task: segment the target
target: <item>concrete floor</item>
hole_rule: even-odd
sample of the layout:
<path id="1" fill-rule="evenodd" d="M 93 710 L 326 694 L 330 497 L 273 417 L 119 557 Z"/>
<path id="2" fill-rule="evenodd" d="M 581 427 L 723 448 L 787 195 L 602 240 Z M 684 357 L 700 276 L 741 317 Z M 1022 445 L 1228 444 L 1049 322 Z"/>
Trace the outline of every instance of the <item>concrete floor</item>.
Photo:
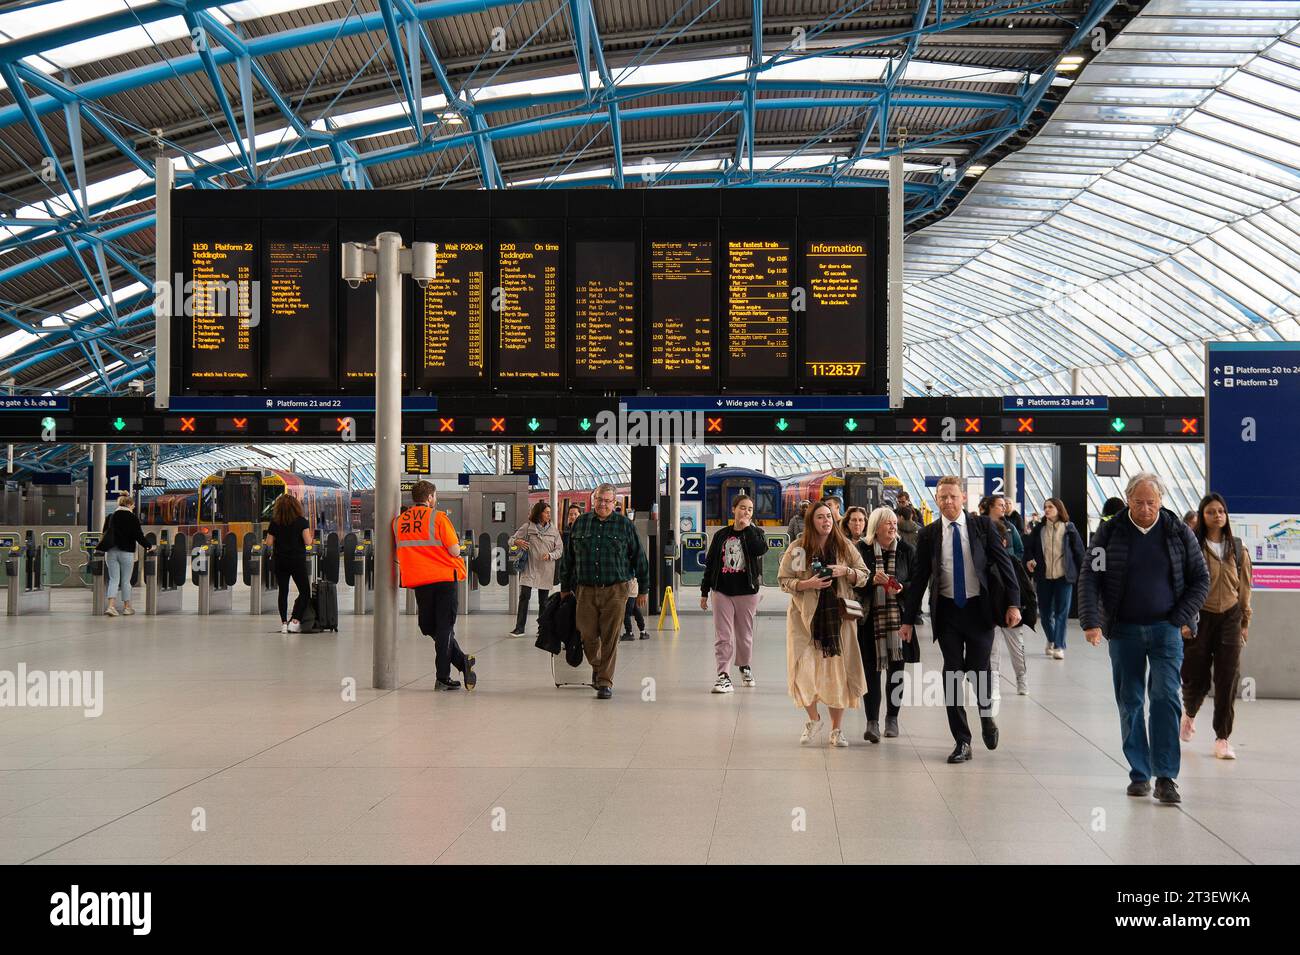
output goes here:
<path id="1" fill-rule="evenodd" d="M 1001 747 L 958 767 L 943 761 L 952 746 L 941 706 L 905 707 L 900 738 L 867 745 L 861 709 L 846 715 L 851 748 L 799 747 L 802 717 L 786 694 L 783 618 L 760 616 L 754 666 L 758 687 L 713 696 L 712 635 L 706 616 L 684 616 L 681 635 L 621 644 L 615 698 L 597 703 L 588 688 L 555 688 L 546 656 L 527 639 L 507 637 L 510 621 L 500 612 L 462 618 L 460 640 L 478 658 L 481 683 L 476 693 L 433 693 L 433 648 L 406 617 L 399 647 L 401 690 L 370 690 L 370 620 L 345 615 L 339 635 L 281 636 L 274 617 L 229 616 L 90 619 L 83 594 L 59 593 L 49 617 L 0 618 L 0 670 L 103 670 L 104 714 L 88 719 L 80 709 L 0 708 L 0 863 L 770 863 L 1294 863 L 1300 860 L 1300 765 L 1293 757 L 1300 702 L 1239 702 L 1234 763 L 1212 759 L 1211 704 L 1201 714 L 1196 742 L 1184 746 L 1180 809 L 1129 797 L 1106 655 L 1074 634 L 1066 661 L 1050 661 L 1030 634 L 1030 697 L 1003 680 Z M 938 654 L 927 641 L 922 668 L 938 667 Z M 356 702 L 343 700 L 343 682 L 356 681 Z"/>

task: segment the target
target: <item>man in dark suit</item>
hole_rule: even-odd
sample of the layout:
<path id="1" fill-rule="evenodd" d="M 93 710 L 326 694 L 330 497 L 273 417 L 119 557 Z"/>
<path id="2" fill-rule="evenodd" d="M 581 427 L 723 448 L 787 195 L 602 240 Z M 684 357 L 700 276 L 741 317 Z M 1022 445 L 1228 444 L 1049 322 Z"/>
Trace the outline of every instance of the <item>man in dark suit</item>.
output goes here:
<path id="1" fill-rule="evenodd" d="M 997 568 L 1007 600 L 1004 625 L 1012 629 L 1020 624 L 1020 595 L 1014 565 L 997 532 L 988 517 L 966 514 L 966 495 L 958 477 L 946 476 L 940 479 L 935 496 L 941 516 L 922 530 L 918 538 L 916 568 L 902 608 L 900 634 L 902 641 L 912 640 L 923 594 L 929 584 L 931 625 L 943 655 L 944 692 L 950 729 L 957 744 L 947 761 L 956 764 L 971 759 L 971 735 L 964 706 L 957 703 L 957 693 L 968 673 L 973 673 L 982 727 L 982 737 L 989 750 L 997 748 L 999 732 L 992 714 L 990 657 L 996 621 L 990 585 L 990 568 Z"/>

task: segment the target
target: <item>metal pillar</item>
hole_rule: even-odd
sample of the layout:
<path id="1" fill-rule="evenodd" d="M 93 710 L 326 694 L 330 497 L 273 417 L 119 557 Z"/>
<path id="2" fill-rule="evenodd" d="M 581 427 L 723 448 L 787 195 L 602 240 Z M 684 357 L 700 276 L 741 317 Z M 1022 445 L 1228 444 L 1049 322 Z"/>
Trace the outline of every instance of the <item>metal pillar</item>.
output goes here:
<path id="1" fill-rule="evenodd" d="M 1004 493 L 1010 510 L 1016 506 L 1017 498 L 1017 447 L 1013 444 L 1005 444 L 1004 449 Z"/>
<path id="2" fill-rule="evenodd" d="M 172 286 L 171 235 L 171 194 L 174 184 L 174 167 L 170 158 L 159 154 L 155 160 L 155 360 L 155 408 L 168 408 L 170 395 L 171 327 L 172 306 L 175 292 Z"/>
<path id="3" fill-rule="evenodd" d="M 129 480 L 127 492 L 134 496 L 136 487 L 138 482 L 138 449 L 133 448 L 130 454 L 130 461 Z"/>
<path id="4" fill-rule="evenodd" d="M 1081 393 L 1081 369 L 1077 368 L 1070 368 L 1071 386 L 1071 394 L 1078 395 Z"/>
<path id="5" fill-rule="evenodd" d="M 397 685 L 396 639 L 399 609 L 395 573 L 395 547 L 390 528 L 400 507 L 402 347 L 401 235 L 385 231 L 376 237 L 376 380 L 375 575 L 373 661 L 373 686 L 377 689 L 395 689 Z"/>
<path id="6" fill-rule="evenodd" d="M 903 405 L 903 275 L 904 214 L 903 155 L 901 150 L 889 158 L 888 177 L 888 228 L 889 236 L 888 259 L 888 347 L 887 352 L 890 409 L 900 409 Z"/>
<path id="7" fill-rule="evenodd" d="M 966 445 L 962 444 L 958 446 L 958 476 L 961 481 L 961 487 L 964 492 L 965 489 L 965 481 L 967 469 L 967 449 Z"/>
<path id="8" fill-rule="evenodd" d="M 762 456 L 762 473 L 769 474 L 769 451 L 768 446 L 765 444 L 761 446 Z"/>
<path id="9" fill-rule="evenodd" d="M 550 446 L 548 483 L 549 495 L 549 503 L 551 508 L 553 525 L 560 530 L 564 529 L 564 516 L 559 511 L 558 502 L 558 445 L 553 442 Z"/>
<path id="10" fill-rule="evenodd" d="M 681 488 L 680 465 L 680 447 L 675 443 L 669 446 L 667 479 L 669 498 L 669 539 L 665 543 L 672 560 L 671 584 L 675 595 L 680 593 L 678 567 L 678 559 L 680 555 L 679 541 L 681 524 L 680 519 Z"/>
<path id="11" fill-rule="evenodd" d="M 91 530 L 97 532 L 102 529 L 105 518 L 105 506 L 107 490 L 107 446 L 102 443 L 92 444 L 92 486 L 90 490 L 91 496 Z"/>

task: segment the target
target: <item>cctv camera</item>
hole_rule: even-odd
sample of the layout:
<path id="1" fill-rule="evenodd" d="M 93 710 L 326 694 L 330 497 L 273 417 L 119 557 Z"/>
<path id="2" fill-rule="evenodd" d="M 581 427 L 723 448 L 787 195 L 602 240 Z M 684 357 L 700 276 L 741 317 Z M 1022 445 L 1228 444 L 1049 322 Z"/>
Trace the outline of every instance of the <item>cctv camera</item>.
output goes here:
<path id="1" fill-rule="evenodd" d="M 418 286 L 423 289 L 436 277 L 436 244 L 431 242 L 413 242 L 411 248 L 411 274 Z"/>
<path id="2" fill-rule="evenodd" d="M 364 244 L 357 242 L 345 242 L 342 246 L 342 277 L 352 289 L 358 288 L 367 275 L 366 260 L 367 249 Z"/>

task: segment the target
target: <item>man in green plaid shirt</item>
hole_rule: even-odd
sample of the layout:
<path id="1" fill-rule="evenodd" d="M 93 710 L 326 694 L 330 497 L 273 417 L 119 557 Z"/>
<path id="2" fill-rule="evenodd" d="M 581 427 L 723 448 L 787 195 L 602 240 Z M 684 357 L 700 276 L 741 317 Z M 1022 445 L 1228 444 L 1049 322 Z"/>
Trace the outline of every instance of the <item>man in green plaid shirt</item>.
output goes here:
<path id="1" fill-rule="evenodd" d="M 610 700 L 618 645 L 629 591 L 628 582 L 635 575 L 639 586 L 637 605 L 644 609 L 648 602 L 648 561 L 632 522 L 626 516 L 614 512 L 616 489 L 608 483 L 599 485 L 593 495 L 593 510 L 581 515 L 570 528 L 569 539 L 560 567 L 560 588 L 563 594 L 577 592 L 576 625 L 582 636 L 586 658 L 593 668 L 593 684 L 598 699 Z"/>

